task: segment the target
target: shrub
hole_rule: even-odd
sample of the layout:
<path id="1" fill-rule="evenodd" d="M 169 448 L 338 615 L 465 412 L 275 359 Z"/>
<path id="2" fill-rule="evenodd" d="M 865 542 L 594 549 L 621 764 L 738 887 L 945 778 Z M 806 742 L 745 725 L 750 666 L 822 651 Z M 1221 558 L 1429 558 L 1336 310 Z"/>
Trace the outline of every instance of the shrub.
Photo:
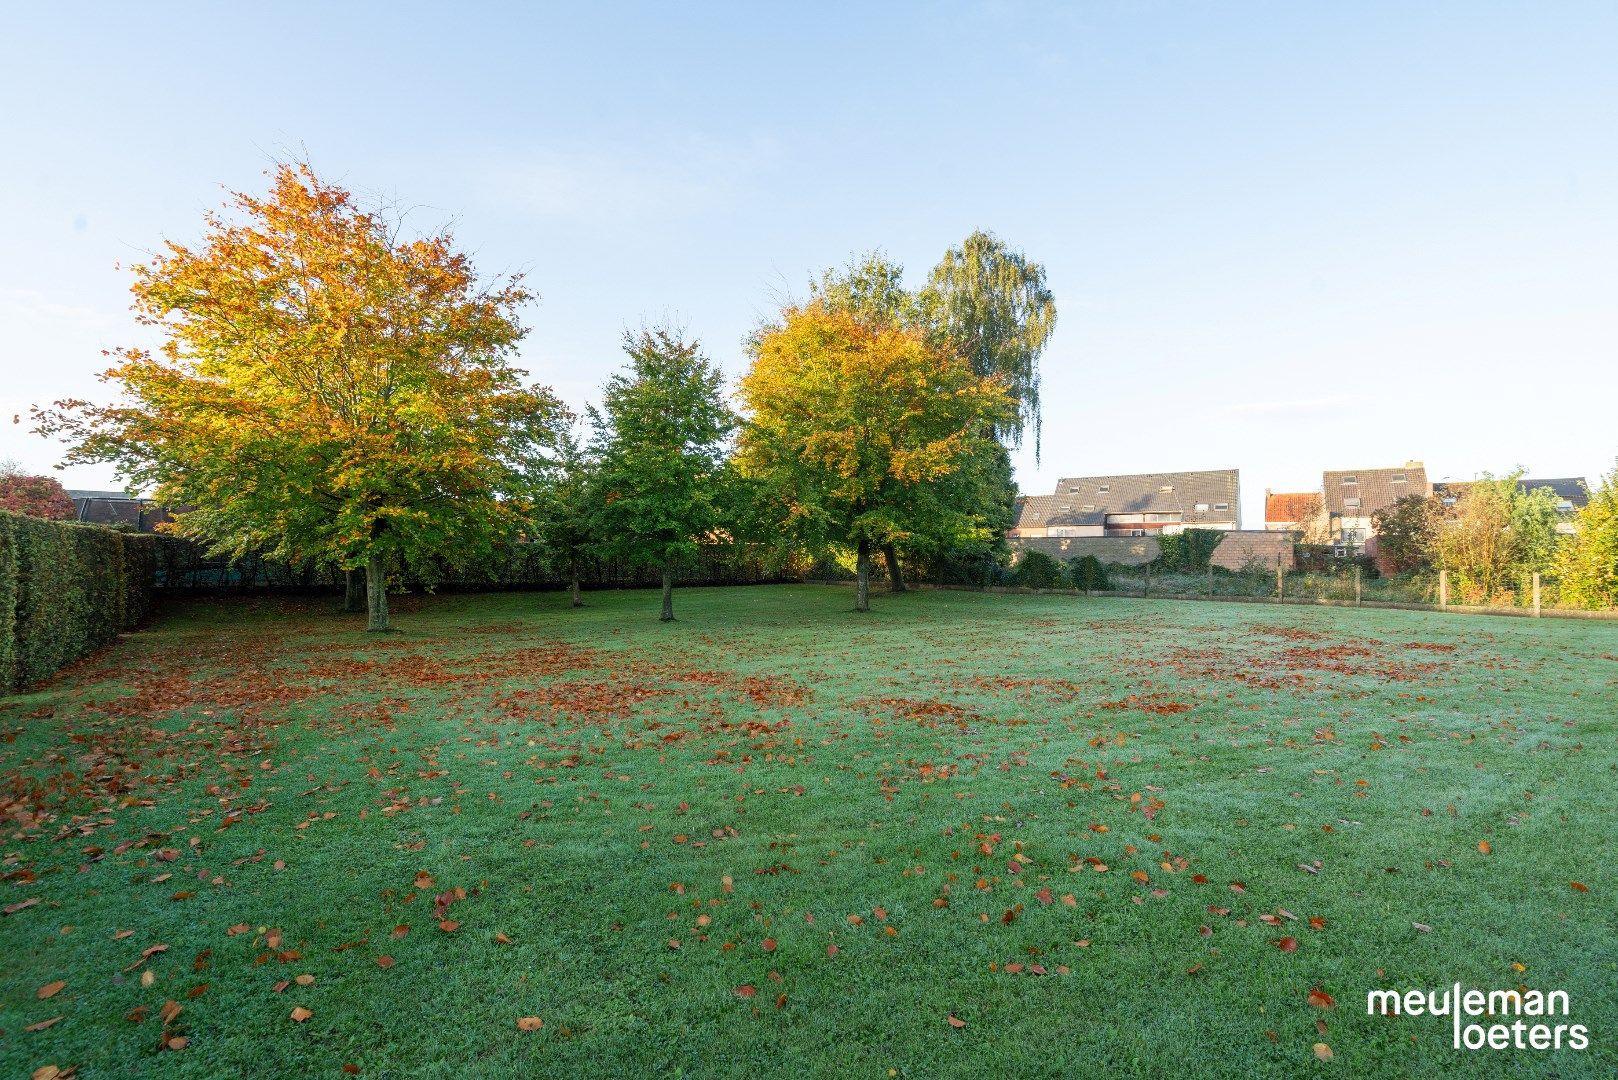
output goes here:
<path id="1" fill-rule="evenodd" d="M 1065 584 L 1062 565 L 1050 556 L 1042 552 L 1031 551 L 1025 553 L 1013 570 L 1013 580 L 1016 585 L 1029 588 L 1044 589 L 1061 587 Z"/>
<path id="2" fill-rule="evenodd" d="M 1094 555 L 1082 555 L 1069 560 L 1069 577 L 1075 586 L 1088 592 L 1111 589 L 1112 585 L 1106 566 Z"/>
<path id="3" fill-rule="evenodd" d="M 1224 538 L 1224 531 L 1192 528 L 1177 534 L 1163 534 L 1158 536 L 1159 554 L 1154 563 L 1155 568 L 1168 571 L 1193 572 L 1205 571 L 1215 550 Z"/>
<path id="4" fill-rule="evenodd" d="M 115 638 L 120 631 L 135 624 L 149 611 L 151 579 L 148 574 L 155 561 L 155 539 L 92 525 L 57 522 L 0 512 L 0 693 L 42 679 Z"/>

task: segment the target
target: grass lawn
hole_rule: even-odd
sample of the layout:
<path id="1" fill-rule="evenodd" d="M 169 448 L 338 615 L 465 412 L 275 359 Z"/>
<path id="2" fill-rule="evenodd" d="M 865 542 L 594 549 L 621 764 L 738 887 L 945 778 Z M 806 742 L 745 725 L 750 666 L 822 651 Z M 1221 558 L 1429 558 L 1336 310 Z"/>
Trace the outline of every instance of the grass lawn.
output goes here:
<path id="1" fill-rule="evenodd" d="M 172 606 L 155 623 L 33 693 L 0 701 L 0 965 L 0 1077 L 75 1064 L 81 1076 L 306 1076 L 733 1075 L 969 1076 L 1612 1075 L 1618 1047 L 1618 625 L 1250 605 L 929 592 L 876 599 L 867 617 L 836 587 L 680 590 L 675 625 L 658 624 L 656 593 L 598 593 L 578 612 L 559 594 L 447 596 L 398 603 L 399 634 L 369 638 L 327 601 L 211 601 Z M 1367 1016 L 1367 990 L 1450 987 L 1566 989 L 1590 1050 L 1454 1051 L 1449 1018 Z"/>

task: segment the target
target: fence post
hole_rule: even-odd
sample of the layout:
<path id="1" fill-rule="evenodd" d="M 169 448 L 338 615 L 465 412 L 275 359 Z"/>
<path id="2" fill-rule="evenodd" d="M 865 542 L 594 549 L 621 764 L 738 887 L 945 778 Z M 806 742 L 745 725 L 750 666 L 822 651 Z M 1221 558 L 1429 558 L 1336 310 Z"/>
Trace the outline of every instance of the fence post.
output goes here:
<path id="1" fill-rule="evenodd" d="M 1277 598 L 1280 599 L 1284 598 L 1284 566 L 1281 557 L 1277 556 L 1276 578 L 1277 584 Z"/>
<path id="2" fill-rule="evenodd" d="M 1151 563 L 1144 564 L 1143 592 L 1143 598 L 1149 596 L 1150 578 L 1150 571 Z"/>
<path id="3" fill-rule="evenodd" d="M 1207 571 L 1207 597 L 1212 600 L 1214 593 L 1214 572 L 1213 565 L 1210 560 Z"/>
<path id="4" fill-rule="evenodd" d="M 1448 590 L 1448 582 L 1447 569 L 1441 569 L 1439 577 L 1439 606 L 1443 607 L 1447 606 Z"/>
<path id="5" fill-rule="evenodd" d="M 1538 618 L 1541 616 L 1541 578 L 1539 572 L 1534 572 L 1532 579 L 1532 593 L 1533 617 Z"/>
<path id="6" fill-rule="evenodd" d="M 1357 564 L 1354 568 L 1354 588 L 1355 604 L 1357 608 L 1361 603 L 1361 569 Z"/>

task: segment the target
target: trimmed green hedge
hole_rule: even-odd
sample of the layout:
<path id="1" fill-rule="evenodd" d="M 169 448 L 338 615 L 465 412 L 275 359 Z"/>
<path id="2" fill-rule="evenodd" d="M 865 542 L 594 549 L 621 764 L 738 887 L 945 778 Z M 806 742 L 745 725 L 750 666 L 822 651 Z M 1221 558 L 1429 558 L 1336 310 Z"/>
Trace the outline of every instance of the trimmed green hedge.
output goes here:
<path id="1" fill-rule="evenodd" d="M 121 631 L 137 624 L 150 610 L 152 581 L 156 558 L 154 538 L 98 526 L 50 521 L 0 511 L 0 694 L 40 680 L 116 638 Z"/>

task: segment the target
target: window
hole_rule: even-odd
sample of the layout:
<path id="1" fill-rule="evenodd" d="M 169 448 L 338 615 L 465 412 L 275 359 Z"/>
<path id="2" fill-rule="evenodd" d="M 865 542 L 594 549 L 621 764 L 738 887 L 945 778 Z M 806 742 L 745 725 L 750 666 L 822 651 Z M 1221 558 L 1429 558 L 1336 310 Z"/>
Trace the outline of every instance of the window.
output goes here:
<path id="1" fill-rule="evenodd" d="M 1174 490 L 1172 485 L 1164 484 L 1159 489 L 1159 493 L 1170 493 Z"/>
<path id="2" fill-rule="evenodd" d="M 1229 503 L 1216 503 L 1213 508 L 1217 511 L 1229 511 Z"/>
<path id="3" fill-rule="evenodd" d="M 1342 484 L 1347 485 L 1357 485 L 1357 476 L 1353 475 L 1347 475 L 1342 479 Z"/>
<path id="4" fill-rule="evenodd" d="M 1403 483 L 1407 482 L 1407 478 L 1406 473 L 1394 473 L 1390 479 L 1390 483 Z"/>
<path id="5" fill-rule="evenodd" d="M 1455 505 L 1457 500 L 1455 496 L 1445 496 L 1442 500 L 1442 504 L 1446 507 L 1451 507 Z"/>
<path id="6" fill-rule="evenodd" d="M 1569 499 L 1563 498 L 1557 502 L 1557 511 L 1566 513 L 1573 510 L 1573 502 Z"/>
<path id="7" fill-rule="evenodd" d="M 1358 509 L 1361 505 L 1361 499 L 1357 498 L 1344 498 L 1344 505 L 1346 509 Z"/>
<path id="8" fill-rule="evenodd" d="M 1209 509 L 1209 504 L 1205 503 L 1197 503 L 1194 508 L 1196 512 L 1207 512 Z"/>
<path id="9" fill-rule="evenodd" d="M 1084 504 L 1081 510 L 1088 511 L 1095 511 L 1095 504 Z"/>
<path id="10" fill-rule="evenodd" d="M 1069 494 L 1075 494 L 1079 493 L 1079 488 L 1075 487 L 1069 487 Z"/>
<path id="11" fill-rule="evenodd" d="M 1110 484 L 1101 484 L 1098 489 L 1099 493 L 1110 493 Z"/>

